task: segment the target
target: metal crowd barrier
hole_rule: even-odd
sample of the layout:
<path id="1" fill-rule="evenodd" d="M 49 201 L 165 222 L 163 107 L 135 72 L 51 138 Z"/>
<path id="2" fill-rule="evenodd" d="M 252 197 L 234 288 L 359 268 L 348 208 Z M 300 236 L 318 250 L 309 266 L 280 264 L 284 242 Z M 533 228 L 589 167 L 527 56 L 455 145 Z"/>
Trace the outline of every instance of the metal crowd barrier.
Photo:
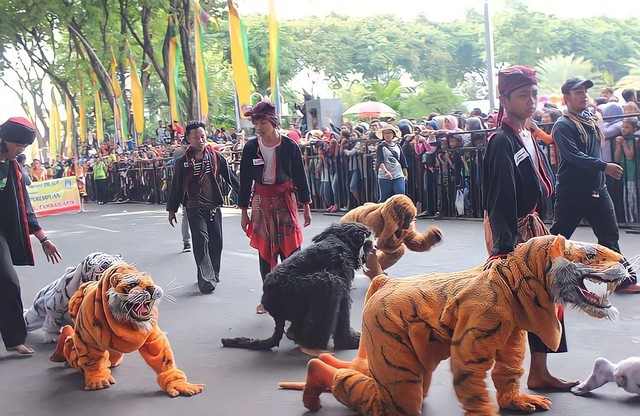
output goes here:
<path id="1" fill-rule="evenodd" d="M 416 154 L 412 145 L 405 154 L 409 166 L 405 192 L 416 204 L 420 216 L 439 218 L 456 217 L 483 218 L 483 163 L 484 147 L 467 146 L 448 150 L 452 157 L 458 158 L 458 164 L 454 169 L 442 166 L 443 152 Z M 351 142 L 360 142 L 361 151 L 349 157 L 342 152 L 348 147 L 337 145 L 338 151 L 330 152 L 321 143 L 301 145 L 305 170 L 311 193 L 312 209 L 325 211 L 337 205 L 343 211 L 370 202 L 377 202 L 379 194 L 377 176 L 374 169 L 376 148 L 380 140 L 362 139 Z M 119 162 L 110 165 L 108 183 L 109 200 L 115 202 L 139 202 L 165 205 L 173 173 L 173 158 L 140 161 L 131 163 Z M 637 213 L 640 209 L 637 196 L 640 192 L 640 136 L 635 140 L 636 156 L 634 161 L 629 161 L 636 169 L 635 177 L 625 179 L 634 181 L 635 194 L 622 182 L 606 178 L 614 204 L 619 223 L 638 222 Z M 538 144 L 551 163 L 550 168 L 555 181 L 557 153 L 554 145 Z M 466 144 L 469 137 L 475 138 L 482 137 L 485 143 L 492 130 L 451 132 L 447 135 L 466 136 Z M 224 182 L 221 189 L 227 206 L 235 206 L 238 197 Z M 238 175 L 241 152 L 230 152 L 228 158 L 233 172 Z M 541 209 L 543 216 L 548 220 L 552 220 L 554 196 L 552 195 Z M 90 199 L 95 200 L 95 187 L 93 176 L 89 173 L 87 187 Z M 615 136 L 606 139 L 613 155 L 615 151 Z M 635 217 L 630 218 L 626 208 L 635 204 Z M 550 129 L 550 124 L 542 128 Z"/>

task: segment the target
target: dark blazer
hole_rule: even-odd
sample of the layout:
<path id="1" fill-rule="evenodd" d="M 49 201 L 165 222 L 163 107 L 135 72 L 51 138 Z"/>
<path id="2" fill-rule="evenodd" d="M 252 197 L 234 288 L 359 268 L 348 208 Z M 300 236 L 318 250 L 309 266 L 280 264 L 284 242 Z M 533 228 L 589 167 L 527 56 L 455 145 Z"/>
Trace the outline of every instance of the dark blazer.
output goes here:
<path id="1" fill-rule="evenodd" d="M 185 198 L 188 187 L 188 182 L 193 176 L 193 169 L 189 164 L 187 160 L 187 153 L 176 159 L 174 165 L 174 173 L 170 187 L 166 210 L 170 212 L 176 212 L 180 204 L 186 204 Z M 230 175 L 230 170 L 227 162 L 223 155 L 216 151 L 211 149 L 215 164 L 214 168 L 216 172 L 210 174 L 215 175 L 214 181 L 217 185 L 214 190 L 216 195 L 214 195 L 216 206 L 221 206 L 223 203 L 223 198 L 218 181 L 218 177 L 222 177 L 237 193 L 239 189 L 239 184 L 235 175 Z"/>
<path id="2" fill-rule="evenodd" d="M 298 145 L 288 136 L 282 135 L 280 145 L 278 145 L 275 152 L 276 166 L 276 179 L 275 184 L 280 184 L 288 181 L 292 181 L 296 189 L 298 202 L 303 204 L 311 202 L 310 193 L 300 149 Z M 242 208 L 249 208 L 250 200 L 253 187 L 253 183 L 262 183 L 264 165 L 264 161 L 259 151 L 258 138 L 249 141 L 244 145 L 240 168 L 240 189 L 238 201 L 238 206 Z"/>

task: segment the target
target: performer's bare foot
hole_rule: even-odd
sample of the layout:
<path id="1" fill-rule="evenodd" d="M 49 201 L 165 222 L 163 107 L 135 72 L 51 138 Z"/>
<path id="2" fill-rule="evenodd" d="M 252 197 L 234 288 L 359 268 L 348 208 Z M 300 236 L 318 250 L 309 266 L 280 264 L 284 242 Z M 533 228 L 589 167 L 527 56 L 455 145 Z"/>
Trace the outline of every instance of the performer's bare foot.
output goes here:
<path id="1" fill-rule="evenodd" d="M 312 357 L 317 357 L 322 354 L 324 353 L 328 353 L 328 351 L 323 349 L 315 349 L 303 347 L 300 347 L 300 351 Z"/>
<path id="2" fill-rule="evenodd" d="M 263 305 L 261 304 L 259 304 L 256 309 L 256 313 L 259 314 L 266 314 L 267 312 Z"/>
<path id="3" fill-rule="evenodd" d="M 317 411 L 322 407 L 320 401 L 320 396 L 324 391 L 332 386 L 334 377 L 337 371 L 337 369 L 325 363 L 318 359 L 315 358 L 310 360 L 307 366 L 307 378 L 303 393 L 303 404 L 308 410 L 313 412 Z"/>
<path id="4" fill-rule="evenodd" d="M 547 365 L 547 353 L 535 352 L 531 354 L 531 361 L 529 375 L 527 382 L 528 388 L 532 390 L 555 391 L 567 392 L 571 390 L 571 388 L 579 384 L 579 381 L 568 381 L 552 376 L 549 371 Z"/>
<path id="5" fill-rule="evenodd" d="M 36 353 L 33 349 L 28 347 L 23 344 L 21 344 L 16 346 L 7 348 L 7 351 L 14 352 L 16 352 L 22 355 L 30 355 Z"/>
<path id="6" fill-rule="evenodd" d="M 530 374 L 527 381 L 527 385 L 530 390 L 555 391 L 563 392 L 567 392 L 571 390 L 571 388 L 579 384 L 579 381 L 567 381 L 560 378 L 555 377 L 548 373 L 544 375 L 536 374 L 538 375 Z"/>
<path id="7" fill-rule="evenodd" d="M 62 329 L 57 342 L 56 348 L 50 357 L 50 361 L 55 362 L 66 362 L 66 358 L 64 355 L 64 347 L 66 339 L 73 334 L 73 330 L 71 326 L 66 325 Z"/>

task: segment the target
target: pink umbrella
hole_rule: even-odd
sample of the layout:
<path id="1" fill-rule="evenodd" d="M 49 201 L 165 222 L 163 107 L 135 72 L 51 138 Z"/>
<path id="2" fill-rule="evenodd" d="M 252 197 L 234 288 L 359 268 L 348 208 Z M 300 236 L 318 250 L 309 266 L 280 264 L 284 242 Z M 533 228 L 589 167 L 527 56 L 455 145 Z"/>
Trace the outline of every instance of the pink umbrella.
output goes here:
<path id="1" fill-rule="evenodd" d="M 373 101 L 368 101 L 360 103 L 354 105 L 345 111 L 344 110 L 343 115 L 357 115 L 358 119 L 367 118 L 394 117 L 399 114 L 392 108 L 385 104 L 381 102 Z"/>

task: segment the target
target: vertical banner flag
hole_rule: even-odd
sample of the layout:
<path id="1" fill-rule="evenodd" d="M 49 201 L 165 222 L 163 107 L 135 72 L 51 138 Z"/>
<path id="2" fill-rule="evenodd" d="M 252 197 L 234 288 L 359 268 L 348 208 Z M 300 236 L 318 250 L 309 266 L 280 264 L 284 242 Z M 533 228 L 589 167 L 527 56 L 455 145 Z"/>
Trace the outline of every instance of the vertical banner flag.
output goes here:
<path id="1" fill-rule="evenodd" d="M 123 102 L 122 93 L 116 73 L 117 62 L 112 48 L 110 66 L 112 88 L 114 92 L 114 100 L 113 104 L 114 112 L 114 123 L 116 134 L 116 142 L 125 143 L 123 142 L 127 139 L 128 131 L 125 127 L 127 125 L 126 120 L 126 115 L 122 114 L 122 109 L 125 108 Z"/>
<path id="2" fill-rule="evenodd" d="M 233 75 L 237 99 L 237 109 L 238 115 L 237 119 L 242 118 L 247 118 L 243 115 L 251 106 L 251 84 L 249 79 L 248 62 L 249 62 L 246 35 L 246 29 L 239 16 L 237 9 L 231 0 L 227 0 L 229 11 L 229 27 L 231 51 L 231 59 Z"/>
<path id="3" fill-rule="evenodd" d="M 95 107 L 96 138 L 98 148 L 102 145 L 104 141 L 103 120 L 101 102 L 100 92 L 97 83 L 97 76 L 93 71 L 91 74 L 92 85 L 94 93 Z"/>
<path id="4" fill-rule="evenodd" d="M 73 109 L 71 103 L 70 97 L 67 95 L 65 95 L 65 110 L 66 114 L 65 135 L 64 145 L 63 148 L 65 150 L 60 152 L 65 154 L 69 158 L 73 156 L 73 133 L 72 129 L 73 123 Z"/>
<path id="5" fill-rule="evenodd" d="M 194 1 L 194 22 L 195 44 L 196 87 L 196 91 L 198 100 L 198 120 L 204 122 L 207 120 L 209 110 L 208 107 L 208 93 L 206 77 L 204 57 L 203 55 L 204 47 L 203 43 L 204 43 L 203 37 L 204 33 L 203 27 L 208 20 L 209 16 L 201 8 L 198 0 Z"/>
<path id="6" fill-rule="evenodd" d="M 57 160 L 60 149 L 60 136 L 61 132 L 60 123 L 60 119 L 57 102 L 55 96 L 54 89 L 52 89 L 51 94 L 50 126 L 49 148 L 50 160 Z"/>
<path id="7" fill-rule="evenodd" d="M 79 138 L 81 146 L 85 145 L 87 137 L 87 124 L 86 115 L 85 98 L 83 82 L 79 72 L 78 75 L 78 79 L 80 87 L 79 110 Z"/>
<path id="8" fill-rule="evenodd" d="M 275 0 L 270 0 L 269 31 L 270 70 L 270 77 L 271 99 L 276 108 L 276 113 L 280 119 L 281 113 L 280 91 L 279 84 L 279 29 L 275 11 Z"/>
<path id="9" fill-rule="evenodd" d="M 131 89 L 131 102 L 133 109 L 133 117 L 135 130 L 138 136 L 138 144 L 142 144 L 143 140 L 144 122 L 144 107 L 142 86 L 138 74 L 137 69 L 130 46 L 127 41 L 128 56 L 129 54 Z"/>
<path id="10" fill-rule="evenodd" d="M 178 98 L 177 90 L 178 86 L 179 45 L 178 30 L 176 26 L 172 14 L 169 17 L 169 25 L 168 29 L 170 34 L 169 53 L 168 63 L 169 99 L 171 116 L 171 120 L 180 121 L 179 115 Z"/>

